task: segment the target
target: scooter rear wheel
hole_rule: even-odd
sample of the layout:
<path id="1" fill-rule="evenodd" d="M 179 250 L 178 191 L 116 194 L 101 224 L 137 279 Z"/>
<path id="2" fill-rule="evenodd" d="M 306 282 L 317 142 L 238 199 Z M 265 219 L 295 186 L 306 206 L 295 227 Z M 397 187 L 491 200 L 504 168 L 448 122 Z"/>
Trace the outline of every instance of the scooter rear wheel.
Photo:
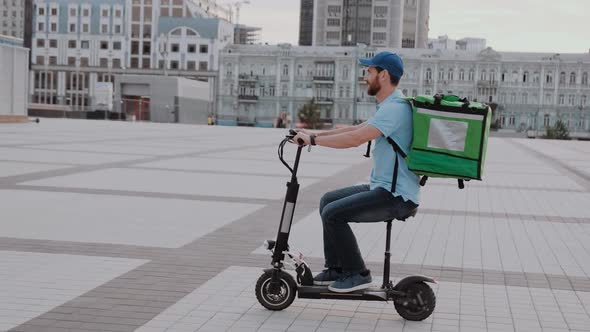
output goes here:
<path id="1" fill-rule="evenodd" d="M 260 276 L 256 284 L 255 291 L 257 299 L 261 305 L 270 310 L 277 311 L 285 309 L 291 305 L 295 298 L 297 288 L 296 283 L 292 276 L 286 272 L 282 271 L 279 271 L 279 282 L 275 285 L 272 284 L 272 277 L 273 271 L 269 270 Z"/>
<path id="2" fill-rule="evenodd" d="M 432 313 L 436 305 L 436 298 L 432 289 L 424 282 L 414 282 L 401 289 L 406 295 L 394 301 L 395 308 L 399 315 L 405 319 L 411 321 L 421 321 L 429 317 Z"/>

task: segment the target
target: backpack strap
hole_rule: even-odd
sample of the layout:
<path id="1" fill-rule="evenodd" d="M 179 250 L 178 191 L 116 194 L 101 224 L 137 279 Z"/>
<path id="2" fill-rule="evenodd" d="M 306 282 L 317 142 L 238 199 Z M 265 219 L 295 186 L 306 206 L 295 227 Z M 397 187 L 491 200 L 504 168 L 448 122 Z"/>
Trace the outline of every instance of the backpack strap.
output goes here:
<path id="1" fill-rule="evenodd" d="M 389 137 L 387 137 L 387 140 L 392 147 L 394 151 L 395 157 L 395 161 L 393 174 L 391 192 L 395 193 L 397 182 L 398 173 L 399 165 L 398 154 L 400 154 L 404 159 L 407 156 L 395 141 Z"/>

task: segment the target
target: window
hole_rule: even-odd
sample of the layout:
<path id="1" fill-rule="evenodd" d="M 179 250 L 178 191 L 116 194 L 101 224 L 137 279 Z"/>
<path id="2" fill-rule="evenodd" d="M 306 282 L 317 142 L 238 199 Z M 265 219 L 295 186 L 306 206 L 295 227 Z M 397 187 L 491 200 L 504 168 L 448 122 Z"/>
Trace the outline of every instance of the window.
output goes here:
<path id="1" fill-rule="evenodd" d="M 376 41 L 382 41 L 384 42 L 386 38 L 386 33 L 384 32 L 373 32 L 373 40 Z"/>
<path id="2" fill-rule="evenodd" d="M 49 65 L 57 65 L 57 57 L 55 56 L 49 56 Z"/>
<path id="3" fill-rule="evenodd" d="M 469 71 L 468 79 L 469 81 L 473 81 L 475 76 L 475 73 L 473 69 Z"/>
<path id="4" fill-rule="evenodd" d="M 439 71 L 438 75 L 438 79 L 439 81 L 443 81 L 444 79 L 444 69 L 441 68 Z"/>
<path id="5" fill-rule="evenodd" d="M 114 33 L 119 34 L 121 33 L 121 25 L 115 25 L 114 28 Z"/>
<path id="6" fill-rule="evenodd" d="M 55 39 L 50 39 L 49 42 L 49 47 L 52 48 L 57 48 L 57 40 Z"/>
<path id="7" fill-rule="evenodd" d="M 142 68 L 150 68 L 150 59 L 148 58 L 143 58 L 142 61 Z"/>
<path id="8" fill-rule="evenodd" d="M 382 28 L 386 28 L 387 26 L 387 20 L 385 19 L 374 19 L 373 22 L 373 27 Z"/>
<path id="9" fill-rule="evenodd" d="M 37 56 L 36 59 L 36 64 L 40 65 L 44 65 L 44 56 Z"/>
<path id="10" fill-rule="evenodd" d="M 81 57 L 80 60 L 80 66 L 83 67 L 87 67 L 88 65 L 88 58 L 86 57 Z"/>
<path id="11" fill-rule="evenodd" d="M 81 48 L 84 49 L 88 49 L 89 47 L 89 41 L 85 40 L 82 40 L 81 43 Z"/>
<path id="12" fill-rule="evenodd" d="M 208 69 L 208 62 L 204 61 L 200 61 L 199 63 L 199 67 L 198 70 L 201 71 L 207 71 Z"/>
<path id="13" fill-rule="evenodd" d="M 51 15 L 53 16 L 57 16 L 57 8 L 51 8 Z"/>
<path id="14" fill-rule="evenodd" d="M 38 31 L 44 31 L 44 23 L 40 22 L 39 24 L 38 22 Z"/>
<path id="15" fill-rule="evenodd" d="M 343 68 L 343 79 L 347 80 L 349 77 L 349 70 L 347 65 L 346 64 Z"/>
<path id="16" fill-rule="evenodd" d="M 119 68 L 121 67 L 121 63 L 120 59 L 113 59 L 112 62 L 112 67 L 115 68 Z"/>
<path id="17" fill-rule="evenodd" d="M 329 16 L 340 16 L 341 10 L 341 6 L 334 5 L 330 5 L 327 7 L 328 15 Z"/>
<path id="18" fill-rule="evenodd" d="M 572 73 L 571 71 L 569 84 L 576 84 L 576 75 L 573 71 Z"/>
<path id="19" fill-rule="evenodd" d="M 108 44 L 108 41 L 100 41 L 100 49 L 104 50 L 108 50 L 109 47 L 108 46 L 109 42 Z"/>
<path id="20" fill-rule="evenodd" d="M 89 15 L 89 10 L 88 8 L 84 8 L 83 11 L 83 15 L 84 17 L 88 17 Z"/>
<path id="21" fill-rule="evenodd" d="M 138 58 L 131 58 L 130 63 L 130 67 L 133 68 L 139 68 L 139 62 Z"/>
<path id="22" fill-rule="evenodd" d="M 113 50 L 121 50 L 121 42 L 117 41 L 113 42 Z"/>
<path id="23" fill-rule="evenodd" d="M 551 71 L 546 75 L 546 83 L 552 83 L 553 77 L 553 75 Z"/>
<path id="24" fill-rule="evenodd" d="M 326 38 L 329 39 L 335 39 L 339 40 L 340 38 L 340 32 L 338 31 L 329 31 L 327 32 L 326 33 Z"/>
<path id="25" fill-rule="evenodd" d="M 196 70 L 196 62 L 194 61 L 188 61 L 187 64 L 187 69 L 190 70 Z"/>
<path id="26" fill-rule="evenodd" d="M 151 43 L 146 41 L 144 41 L 143 46 L 143 54 L 145 55 L 149 55 L 151 51 Z"/>
<path id="27" fill-rule="evenodd" d="M 449 69 L 447 76 L 447 79 L 450 81 L 454 80 L 454 73 L 453 69 Z"/>
<path id="28" fill-rule="evenodd" d="M 108 33 L 108 25 L 106 24 L 102 24 L 101 27 L 101 33 L 105 34 Z"/>
<path id="29" fill-rule="evenodd" d="M 38 10 L 38 15 L 41 16 L 45 15 L 45 8 L 43 7 L 39 7 Z M 4 16 L 6 17 L 8 16 L 6 10 Z"/>
<path id="30" fill-rule="evenodd" d="M 194 44 L 190 44 L 188 45 L 187 46 L 187 52 L 190 53 L 196 53 L 196 45 Z"/>
<path id="31" fill-rule="evenodd" d="M 82 23 L 82 29 L 83 33 L 88 33 L 89 31 L 89 24 L 84 23 L 83 25 Z"/>
<path id="32" fill-rule="evenodd" d="M 170 68 L 173 69 L 178 69 L 178 61 L 171 61 L 170 64 Z"/>
<path id="33" fill-rule="evenodd" d="M 71 33 L 75 33 L 76 31 L 76 24 L 72 23 L 73 24 L 70 24 L 69 28 L 69 32 Z"/>
<path id="34" fill-rule="evenodd" d="M 522 104 L 528 104 L 528 95 L 527 93 L 523 93 L 522 96 Z"/>
<path id="35" fill-rule="evenodd" d="M 76 40 L 69 40 L 68 43 L 68 48 L 73 49 L 74 49 L 78 46 L 76 46 L 77 44 Z"/>
<path id="36" fill-rule="evenodd" d="M 525 71 L 523 75 L 523 83 L 526 83 L 528 81 L 528 77 L 529 75 L 528 71 Z"/>
<path id="37" fill-rule="evenodd" d="M 75 57 L 68 57 L 67 62 L 69 66 L 74 66 L 76 65 L 76 61 Z"/>
<path id="38" fill-rule="evenodd" d="M 552 95 L 550 94 L 546 94 L 545 97 L 545 104 L 551 104 L 553 102 L 552 97 Z"/>
<path id="39" fill-rule="evenodd" d="M 582 77 L 581 84 L 584 85 L 588 85 L 588 73 L 586 72 L 585 71 L 582 75 Z"/>
<path id="40" fill-rule="evenodd" d="M 487 78 L 487 74 L 486 70 L 483 70 L 480 75 L 480 79 L 481 81 L 485 81 Z"/>
<path id="41" fill-rule="evenodd" d="M 108 9 L 102 9 L 101 16 L 104 17 L 108 17 Z"/>
<path id="42" fill-rule="evenodd" d="M 465 75 L 465 73 L 463 69 L 462 68 L 459 72 L 459 79 L 460 81 L 464 81 L 465 77 L 464 73 Z"/>
<path id="43" fill-rule="evenodd" d="M 115 12 L 115 17 L 119 18 L 121 17 L 121 13 L 122 13 L 120 9 L 116 9 Z"/>
<path id="44" fill-rule="evenodd" d="M 99 66 L 104 68 L 108 67 L 108 59 L 106 58 L 100 58 L 99 61 Z"/>
<path id="45" fill-rule="evenodd" d="M 565 84 L 566 76 L 565 72 L 561 72 L 559 78 L 559 84 Z"/>
<path id="46" fill-rule="evenodd" d="M 375 6 L 374 9 L 374 13 L 376 17 L 386 17 L 388 12 L 388 7 L 384 6 Z"/>
<path id="47" fill-rule="evenodd" d="M 582 95 L 580 99 L 580 104 L 581 106 L 585 106 L 587 102 L 587 97 L 586 95 Z"/>
<path id="48" fill-rule="evenodd" d="M 171 44 L 171 52 L 177 53 L 178 51 L 179 53 L 179 44 Z"/>
<path id="49" fill-rule="evenodd" d="M 285 64 L 284 66 L 283 64 L 282 75 L 284 76 L 288 76 L 289 74 L 289 66 Z"/>
<path id="50" fill-rule="evenodd" d="M 45 47 L 45 40 L 43 39 L 37 39 L 37 46 L 38 48 L 42 48 Z"/>
<path id="51" fill-rule="evenodd" d="M 338 18 L 328 18 L 327 21 L 327 26 L 340 26 L 340 19 Z"/>
<path id="52" fill-rule="evenodd" d="M 568 97 L 568 105 L 572 106 L 575 105 L 575 95 L 571 94 Z"/>
<path id="53" fill-rule="evenodd" d="M 50 27 L 50 31 L 53 32 L 57 32 L 57 23 L 51 23 Z"/>
<path id="54" fill-rule="evenodd" d="M 76 8 L 70 8 L 70 16 L 76 16 Z"/>

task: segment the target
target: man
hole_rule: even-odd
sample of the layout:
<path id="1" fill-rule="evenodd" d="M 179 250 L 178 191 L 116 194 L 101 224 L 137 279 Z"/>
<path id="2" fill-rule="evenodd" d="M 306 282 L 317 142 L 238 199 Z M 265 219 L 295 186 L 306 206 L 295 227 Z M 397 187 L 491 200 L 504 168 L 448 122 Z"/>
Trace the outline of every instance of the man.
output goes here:
<path id="1" fill-rule="evenodd" d="M 376 140 L 373 151 L 373 167 L 370 178 L 370 184 L 349 187 L 327 193 L 321 198 L 319 211 L 322 218 L 325 262 L 326 269 L 314 277 L 314 285 L 329 285 L 330 291 L 343 293 L 367 288 L 371 285 L 372 279 L 370 273 L 366 268 L 349 222 L 379 222 L 405 216 L 419 205 L 419 177 L 409 170 L 403 158 L 396 152 L 386 138 L 390 137 L 405 153 L 409 152 L 412 139 L 412 113 L 409 103 L 402 99 L 403 95 L 397 88 L 403 73 L 403 63 L 399 55 L 389 52 L 382 52 L 369 59 L 360 59 L 360 64 L 368 67 L 364 78 L 368 86 L 367 94 L 377 97 L 377 113 L 366 122 L 355 126 L 322 132 L 314 134 L 300 129 L 294 139 L 295 143 L 300 137 L 306 145 L 317 145 L 334 148 L 344 148 L 357 147 L 372 140 Z M 397 159 L 398 165 L 396 181 L 394 181 L 394 168 Z"/>

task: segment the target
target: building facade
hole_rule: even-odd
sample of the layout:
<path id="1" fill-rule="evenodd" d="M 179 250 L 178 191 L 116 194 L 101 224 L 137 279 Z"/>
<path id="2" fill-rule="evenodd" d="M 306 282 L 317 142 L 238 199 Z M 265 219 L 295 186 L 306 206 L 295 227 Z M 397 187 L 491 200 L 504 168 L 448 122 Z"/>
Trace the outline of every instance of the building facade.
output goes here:
<path id="1" fill-rule="evenodd" d="M 215 16 L 222 12 L 219 8 L 215 11 L 207 7 L 208 1 L 186 0 L 102 0 L 89 2 L 82 0 L 36 0 L 33 21 L 31 88 L 32 108 L 50 109 L 54 104 L 56 109 L 80 112 L 93 111 L 93 97 L 95 82 L 114 82 L 116 75 L 131 74 L 162 75 L 172 75 L 205 80 L 214 80 L 217 72 L 219 50 L 233 41 L 233 26 L 229 21 Z M 122 101 L 114 103 L 118 108 Z"/>
<path id="2" fill-rule="evenodd" d="M 309 31 L 313 32 L 311 45 L 318 46 L 354 46 L 360 43 L 378 47 L 409 48 L 427 48 L 428 38 L 430 0 L 320 0 L 310 1 L 302 0 L 301 6 L 300 31 L 300 45 L 309 45 Z M 304 12 L 309 12 L 310 5 L 314 7 L 311 15 L 304 16 Z"/>
<path id="3" fill-rule="evenodd" d="M 399 87 L 406 96 L 431 95 L 436 93 L 455 94 L 473 100 L 498 104 L 497 122 L 499 127 L 522 130 L 553 125 L 559 119 L 566 121 L 572 130 L 588 130 L 590 123 L 590 80 L 590 53 L 578 54 L 558 54 L 497 52 L 490 48 L 474 53 L 453 50 L 403 49 L 394 50 L 404 59 L 405 73 Z M 363 79 L 364 68 L 357 66 L 358 58 L 372 56 L 383 49 L 371 47 L 305 47 L 284 44 L 273 46 L 251 45 L 231 45 L 223 50 L 220 56 L 220 83 L 217 112 L 220 124 L 268 126 L 282 113 L 287 113 L 297 122 L 297 112 L 312 99 L 320 107 L 322 121 L 328 126 L 348 125 L 368 119 L 375 112 L 375 99 L 366 93 L 367 87 Z"/>
<path id="4" fill-rule="evenodd" d="M 258 27 L 253 27 L 240 24 L 236 24 L 234 28 L 234 44 L 255 44 L 259 43 L 259 31 L 262 29 Z"/>
<path id="5" fill-rule="evenodd" d="M 0 34 L 7 36 L 10 36 L 22 39 L 24 35 L 24 14 L 25 0 L 0 0 Z"/>
<path id="6" fill-rule="evenodd" d="M 300 3 L 299 36 L 299 40 L 298 45 L 303 46 L 312 46 L 313 42 L 314 3 L 314 0 L 301 0 Z"/>

